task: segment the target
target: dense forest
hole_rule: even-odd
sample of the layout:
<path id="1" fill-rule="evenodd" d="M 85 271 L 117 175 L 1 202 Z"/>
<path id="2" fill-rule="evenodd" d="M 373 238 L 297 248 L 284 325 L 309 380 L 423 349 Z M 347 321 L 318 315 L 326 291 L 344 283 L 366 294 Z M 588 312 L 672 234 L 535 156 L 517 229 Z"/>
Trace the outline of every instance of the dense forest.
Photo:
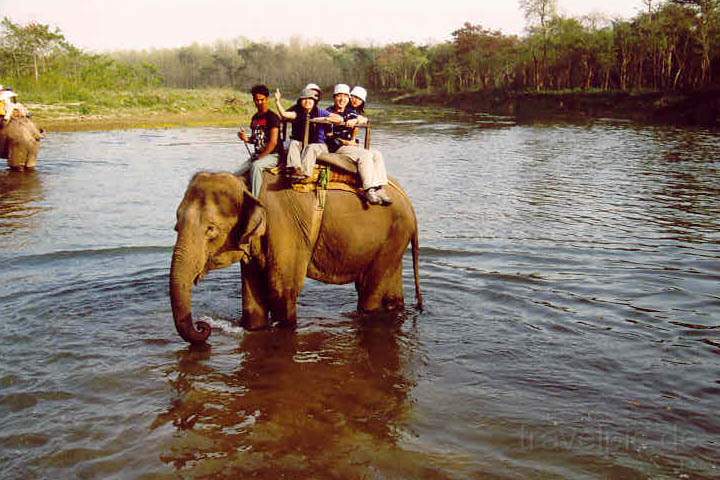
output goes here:
<path id="1" fill-rule="evenodd" d="M 407 42 L 376 46 L 312 44 L 296 39 L 284 44 L 261 44 L 242 38 L 205 45 L 195 44 L 181 48 L 115 52 L 99 55 L 86 53 L 69 44 L 61 31 L 35 23 L 20 25 L 5 17 L 0 34 L 0 80 L 31 92 L 52 92 L 56 99 L 81 99 L 99 90 L 131 90 L 161 86 L 176 88 L 228 87 L 242 89 L 259 82 L 296 90 L 309 80 L 327 86 L 340 81 L 364 85 L 376 91 L 408 92 L 421 90 L 450 94 L 458 92 L 497 89 L 516 91 L 580 91 L 697 90 L 720 86 L 720 0 L 643 0 L 643 10 L 632 19 L 612 19 L 597 15 L 576 18 L 558 15 L 557 0 L 518 0 L 527 21 L 526 35 L 520 37 L 486 29 L 480 25 L 466 23 L 453 32 L 447 42 L 425 45 Z"/>

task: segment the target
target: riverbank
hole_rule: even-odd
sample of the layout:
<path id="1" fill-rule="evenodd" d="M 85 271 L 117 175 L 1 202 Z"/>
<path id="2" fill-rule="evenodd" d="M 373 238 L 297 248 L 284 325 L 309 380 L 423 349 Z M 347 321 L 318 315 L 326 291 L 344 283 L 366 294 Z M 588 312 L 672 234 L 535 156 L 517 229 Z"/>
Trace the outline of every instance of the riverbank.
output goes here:
<path id="1" fill-rule="evenodd" d="M 390 99 L 394 103 L 412 105 L 436 105 L 454 108 L 475 113 L 479 112 L 513 116 L 521 122 L 541 119 L 570 120 L 610 117 L 648 123 L 720 127 L 720 90 L 702 92 L 680 93 L 647 92 L 643 93 L 609 92 L 586 92 L 546 93 L 491 91 L 463 92 L 451 95 L 430 93 L 407 94 Z M 52 98 L 33 98 L 25 103 L 33 113 L 35 122 L 47 131 L 68 131 L 215 126 L 235 127 L 248 124 L 254 110 L 250 95 L 229 89 L 206 89 L 194 90 L 172 89 L 154 89 L 141 92 L 100 92 L 81 101 L 66 102 Z"/>
<path id="2" fill-rule="evenodd" d="M 437 105 L 455 108 L 466 111 L 506 115 L 511 115 L 522 121 L 541 119 L 566 119 L 611 117 L 649 123 L 688 125 L 697 125 L 715 127 L 720 126 L 720 90 L 699 92 L 681 93 L 648 92 L 644 93 L 610 92 L 583 93 L 579 92 L 561 93 L 544 93 L 489 91 L 464 92 L 451 95 L 427 93 L 404 95 L 393 99 L 394 103 L 416 105 Z"/>
<path id="3" fill-rule="evenodd" d="M 41 95 L 27 95 L 28 100 L 22 100 L 33 114 L 33 119 L 39 127 L 49 131 L 77 131 L 145 128 L 163 128 L 209 126 L 238 126 L 248 124 L 254 110 L 250 95 L 229 89 L 211 89 L 195 90 L 173 89 L 154 89 L 140 92 L 98 92 L 81 100 L 69 101 Z"/>

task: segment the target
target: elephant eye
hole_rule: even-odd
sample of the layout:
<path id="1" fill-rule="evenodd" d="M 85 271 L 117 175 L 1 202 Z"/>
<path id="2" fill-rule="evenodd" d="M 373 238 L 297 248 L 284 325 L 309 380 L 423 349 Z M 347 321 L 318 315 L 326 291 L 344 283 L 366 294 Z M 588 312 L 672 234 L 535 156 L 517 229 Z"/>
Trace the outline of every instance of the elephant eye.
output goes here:
<path id="1" fill-rule="evenodd" d="M 214 225 L 208 225 L 207 229 L 206 230 L 206 235 L 210 238 L 216 238 L 219 232 L 218 228 Z"/>

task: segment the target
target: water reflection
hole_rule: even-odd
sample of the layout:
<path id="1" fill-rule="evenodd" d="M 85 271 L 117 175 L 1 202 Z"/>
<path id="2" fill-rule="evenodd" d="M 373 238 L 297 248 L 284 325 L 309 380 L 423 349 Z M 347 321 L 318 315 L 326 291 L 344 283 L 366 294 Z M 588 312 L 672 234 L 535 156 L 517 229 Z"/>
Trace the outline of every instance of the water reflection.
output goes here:
<path id="1" fill-rule="evenodd" d="M 652 206 L 656 205 L 662 208 L 651 208 L 651 218 L 656 219 L 670 239 L 696 244 L 711 241 L 718 226 L 715 204 L 715 200 L 720 193 L 720 189 L 714 180 L 718 174 L 716 159 L 711 150 L 711 141 L 702 135 L 684 136 L 679 140 L 667 142 L 665 150 L 660 161 L 655 164 L 646 165 L 646 174 L 657 178 L 657 188 L 651 192 L 648 204 Z"/>
<path id="2" fill-rule="evenodd" d="M 412 405 L 408 397 L 415 384 L 411 355 L 416 348 L 412 336 L 404 333 L 399 325 L 354 323 L 333 328 L 309 327 L 296 332 L 281 330 L 246 334 L 236 351 L 225 359 L 240 362 L 237 368 L 226 371 L 216 353 L 209 350 L 186 350 L 179 352 L 177 365 L 167 372 L 177 396 L 167 411 L 157 417 L 152 428 L 171 423 L 179 433 L 162 459 L 177 470 L 214 475 L 251 475 L 255 478 L 276 478 L 299 475 L 303 478 L 363 478 L 376 472 L 393 472 L 421 479 L 431 468 L 421 454 L 403 449 L 403 439 Z M 431 478 L 444 478 L 435 472 Z"/>
<path id="3" fill-rule="evenodd" d="M 27 228 L 31 225 L 30 219 L 43 209 L 34 204 L 43 200 L 43 188 L 39 173 L 34 171 L 24 172 L 8 171 L 0 172 L 0 236 L 9 235 L 20 229 Z"/>
<path id="4" fill-rule="evenodd" d="M 0 461 L 3 478 L 454 478 L 716 478 L 719 467 L 720 353 L 720 215 L 720 144 L 717 135 L 630 126 L 553 124 L 486 129 L 447 114 L 444 118 L 405 118 L 378 126 L 373 139 L 413 199 L 421 228 L 421 279 L 428 306 L 415 326 L 363 326 L 337 312 L 353 309 L 352 288 L 309 284 L 303 294 L 301 327 L 296 334 L 217 332 L 211 351 L 187 351 L 174 332 L 167 297 L 168 246 L 174 241 L 171 220 L 188 180 L 197 169 L 229 170 L 237 166 L 238 145 L 191 148 L 166 146 L 232 137 L 228 129 L 83 133 L 50 139 L 41 176 L 0 173 L 0 233 L 11 231 L 1 222 L 17 221 L 12 234 L 0 236 L 0 317 L 3 322 L 0 383 Z M 236 317 L 238 268 L 218 272 L 197 294 L 197 310 L 221 320 Z M 406 290 L 411 297 L 410 262 L 406 254 Z M 6 215 L 26 215 L 36 206 L 49 210 L 13 220 Z"/>

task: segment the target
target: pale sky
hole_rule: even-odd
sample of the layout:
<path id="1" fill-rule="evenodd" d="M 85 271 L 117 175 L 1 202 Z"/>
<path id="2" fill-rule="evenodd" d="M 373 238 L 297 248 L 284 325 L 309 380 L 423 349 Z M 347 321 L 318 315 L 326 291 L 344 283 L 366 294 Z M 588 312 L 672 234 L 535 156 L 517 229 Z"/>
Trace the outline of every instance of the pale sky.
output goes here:
<path id="1" fill-rule="evenodd" d="M 359 43 L 365 45 L 378 45 L 400 41 L 413 41 L 420 44 L 444 41 L 466 21 L 509 34 L 522 34 L 525 27 L 525 21 L 516 0 L 292 0 L 0 0 L 0 17 L 10 17 L 12 21 L 23 23 L 33 21 L 59 28 L 71 43 L 83 49 L 97 52 L 122 49 L 173 48 L 197 42 L 202 44 L 242 37 L 257 41 L 285 42 L 292 37 L 328 43 Z M 597 13 L 626 18 L 636 15 L 642 6 L 642 0 L 558 0 L 560 13 L 574 16 Z"/>

